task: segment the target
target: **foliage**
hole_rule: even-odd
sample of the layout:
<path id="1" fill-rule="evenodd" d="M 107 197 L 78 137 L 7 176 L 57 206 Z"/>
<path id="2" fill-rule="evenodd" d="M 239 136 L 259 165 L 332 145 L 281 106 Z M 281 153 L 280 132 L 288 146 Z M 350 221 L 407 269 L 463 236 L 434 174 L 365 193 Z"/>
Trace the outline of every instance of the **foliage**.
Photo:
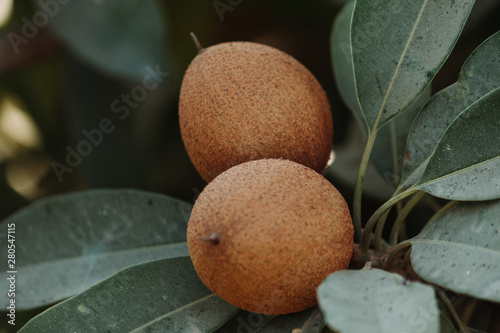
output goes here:
<path id="1" fill-rule="evenodd" d="M 16 245 L 15 266 L 2 259 L 0 267 L 0 290 L 9 290 L 11 275 L 15 274 L 18 294 L 15 298 L 18 317 L 24 314 L 29 320 L 20 332 L 147 332 L 315 332 L 478 332 L 467 325 L 472 315 L 481 305 L 499 308 L 500 289 L 500 31 L 488 37 L 467 57 L 456 81 L 434 94 L 432 87 L 465 28 L 475 0 L 440 0 L 390 1 L 355 0 L 346 2 L 334 20 L 330 37 L 331 63 L 340 96 L 360 128 L 347 133 L 364 141 L 359 156 L 357 176 L 351 180 L 356 247 L 350 269 L 333 273 L 318 287 L 318 306 L 300 313 L 283 316 L 265 316 L 239 310 L 210 292 L 194 272 L 186 245 L 186 227 L 192 204 L 150 191 L 125 189 L 105 190 L 81 190 L 37 200 L 0 222 L 3 245 Z M 163 133 L 164 128 L 151 129 L 161 121 L 151 116 L 159 106 L 147 103 L 163 95 L 173 107 L 179 84 L 160 87 L 167 75 L 178 81 L 185 66 L 169 64 L 168 72 L 158 67 L 166 57 L 163 43 L 169 33 L 159 1 L 99 1 L 59 4 L 46 10 L 50 29 L 68 51 L 66 65 L 67 98 L 62 104 L 77 125 L 72 146 L 57 145 L 62 136 L 50 134 L 60 116 L 53 105 L 34 91 L 19 89 L 27 82 L 21 74 L 4 84 L 30 108 L 47 144 L 54 148 L 54 160 L 66 163 L 59 175 L 72 180 L 79 165 L 84 164 L 90 188 L 113 184 L 116 175 L 128 180 L 129 187 L 142 188 L 148 181 L 136 176 L 143 167 L 134 147 L 149 144 L 144 141 L 130 141 L 134 134 Z M 370 194 L 380 189 L 380 179 L 385 179 L 393 193 L 376 197 L 383 201 L 373 213 L 362 210 L 363 183 Z M 350 149 L 335 148 L 339 155 L 332 167 L 348 172 L 353 162 Z M 223 21 L 230 13 L 244 10 L 215 0 L 214 17 Z M 182 162 L 167 172 L 170 183 L 186 176 Z M 122 98 L 124 88 L 131 95 L 145 92 L 144 105 Z M 13 298 L 2 292 L 0 304 L 8 310 Z M 130 115 L 137 107 L 145 117 L 132 124 Z M 35 34 L 17 47 L 34 46 Z M 1 246 L 1 258 L 9 257 L 8 246 Z M 97 17 L 93 25 L 86 24 L 85 17 Z M 117 127 L 115 139 L 103 139 Z M 124 143 L 131 148 L 124 153 L 118 148 Z M 120 157 L 128 156 L 130 163 L 120 163 Z M 8 235 L 15 225 L 15 241 Z M 375 171 L 380 174 L 376 184 L 372 178 Z M 481 330 L 492 329 L 494 324 L 485 324 Z M 160 89 L 147 88 L 156 82 Z M 80 153 L 90 148 L 88 156 Z"/>

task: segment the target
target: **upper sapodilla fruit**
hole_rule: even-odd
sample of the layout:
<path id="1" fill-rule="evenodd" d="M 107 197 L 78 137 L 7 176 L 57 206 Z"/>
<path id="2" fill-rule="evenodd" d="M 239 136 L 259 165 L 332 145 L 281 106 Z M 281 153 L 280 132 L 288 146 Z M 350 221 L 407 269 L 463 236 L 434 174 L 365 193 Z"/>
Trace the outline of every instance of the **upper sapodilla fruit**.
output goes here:
<path id="1" fill-rule="evenodd" d="M 283 52 L 269 46 L 250 42 L 229 42 L 220 44 L 201 50 L 188 67 L 182 83 L 179 102 L 179 115 L 181 134 L 188 154 L 196 169 L 207 182 L 232 166 L 251 160 L 266 158 L 280 158 L 292 160 L 307 166 L 319 172 L 325 168 L 331 148 L 333 133 L 332 117 L 326 94 L 314 76 L 297 60 Z"/>
<path id="2" fill-rule="evenodd" d="M 224 300 L 240 308 L 253 312 L 268 314 L 285 314 L 304 310 L 316 304 L 316 288 L 332 272 L 347 268 L 353 251 L 353 227 L 348 207 L 341 194 L 324 177 L 307 167 L 291 161 L 274 159 L 266 159 L 247 162 L 233 167 L 221 174 L 205 187 L 194 204 L 188 225 L 187 242 L 192 261 L 198 274 L 207 287 Z"/>

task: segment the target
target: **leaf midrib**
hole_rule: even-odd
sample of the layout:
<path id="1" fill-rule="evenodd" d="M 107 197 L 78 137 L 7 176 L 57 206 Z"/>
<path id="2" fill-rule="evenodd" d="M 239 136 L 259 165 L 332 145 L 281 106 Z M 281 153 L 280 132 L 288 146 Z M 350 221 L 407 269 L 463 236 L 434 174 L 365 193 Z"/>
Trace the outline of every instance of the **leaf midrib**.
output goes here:
<path id="1" fill-rule="evenodd" d="M 176 309 L 166 313 L 146 323 L 141 326 L 134 329 L 134 330 L 130 331 L 130 333 L 139 332 L 143 329 L 170 316 L 175 315 L 175 314 L 205 301 L 206 300 L 216 296 L 216 295 L 212 293 L 197 300 L 184 305 Z"/>
<path id="2" fill-rule="evenodd" d="M 25 268 L 29 268 L 44 265 L 59 264 L 63 264 L 66 262 L 71 262 L 75 260 L 82 260 L 85 258 L 91 258 L 95 260 L 102 258 L 111 257 L 115 255 L 126 254 L 124 253 L 130 252 L 143 251 L 149 249 L 172 248 L 178 247 L 180 248 L 184 245 L 186 245 L 186 242 L 174 242 L 176 243 L 164 244 L 162 245 L 146 246 L 134 248 L 103 252 L 94 254 L 86 254 L 79 256 L 75 256 L 65 257 L 53 260 L 43 261 L 37 263 L 33 263 L 25 265 L 20 264 L 19 267 Z"/>
<path id="3" fill-rule="evenodd" d="M 417 18 L 413 26 L 407 41 L 396 66 L 395 70 L 383 99 L 376 118 L 374 123 L 372 131 L 376 131 L 380 122 L 381 117 L 386 104 L 387 104 L 388 99 L 391 92 L 400 69 L 402 65 L 403 60 L 406 56 L 410 45 L 413 40 L 413 37 L 417 28 L 419 24 L 425 8 L 429 0 L 424 0 L 421 8 L 417 16 Z"/>
<path id="4" fill-rule="evenodd" d="M 446 174 L 440 177 L 432 179 L 424 183 L 419 184 L 418 182 L 413 186 L 411 186 L 415 189 L 423 190 L 423 187 L 446 178 L 454 176 L 466 171 L 470 170 L 476 167 L 493 162 L 496 160 L 500 159 L 500 155 L 499 155 L 495 157 L 484 161 L 479 163 L 474 164 L 468 167 L 457 170 L 451 173 Z M 424 173 L 425 175 L 425 170 Z"/>

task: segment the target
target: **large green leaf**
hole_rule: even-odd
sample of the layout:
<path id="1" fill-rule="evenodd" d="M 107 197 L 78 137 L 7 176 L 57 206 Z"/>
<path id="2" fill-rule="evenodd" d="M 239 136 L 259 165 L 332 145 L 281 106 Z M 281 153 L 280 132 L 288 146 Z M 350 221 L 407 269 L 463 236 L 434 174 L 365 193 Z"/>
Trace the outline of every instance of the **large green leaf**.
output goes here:
<path id="1" fill-rule="evenodd" d="M 369 130 L 361 112 L 357 98 L 352 61 L 352 53 L 350 41 L 350 33 L 351 19 L 354 7 L 354 0 L 345 5 L 337 16 L 334 22 L 331 34 L 331 55 L 335 78 L 339 93 L 345 103 L 351 110 L 355 118 L 358 122 L 365 137 Z M 412 123 L 417 114 L 430 97 L 430 90 L 429 88 L 424 91 L 421 97 L 413 103 L 405 114 L 391 121 L 390 125 L 383 128 L 378 133 L 371 156 L 372 161 L 377 170 L 391 186 L 397 185 L 397 181 L 400 173 L 399 169 L 404 158 L 406 139 Z"/>
<path id="2" fill-rule="evenodd" d="M 352 51 L 350 41 L 350 30 L 352 13 L 354 8 L 354 1 L 348 1 L 343 7 L 336 17 L 333 24 L 330 36 L 330 47 L 332 64 L 334 76 L 339 94 L 342 99 L 352 112 L 355 118 L 364 132 L 364 136 L 366 136 L 366 124 L 360 109 L 359 104 L 357 99 L 352 60 Z"/>
<path id="3" fill-rule="evenodd" d="M 50 11 L 45 10 L 50 16 L 49 25 L 56 34 L 80 57 L 107 72 L 128 78 L 143 79 L 147 65 L 153 68 L 162 60 L 162 49 L 165 42 L 165 28 L 159 4 L 154 0 L 132 0 L 126 1 L 112 0 L 104 1 L 70 1 L 65 4 L 60 4 L 56 1 L 53 2 L 54 6 L 46 6 Z"/>
<path id="4" fill-rule="evenodd" d="M 403 111 L 421 95 L 450 53 L 463 28 L 474 2 L 470 0 L 457 1 L 453 0 L 443 0 L 439 1 L 425 0 L 406 1 L 398 0 L 387 1 L 357 0 L 355 4 L 351 27 L 351 41 L 356 90 L 362 113 L 370 129 L 379 128 Z"/>
<path id="5" fill-rule="evenodd" d="M 454 200 L 484 200 L 500 198 L 500 112 L 500 87 L 473 104 L 456 118 L 443 135 L 428 162 L 422 176 L 414 187 L 438 197 Z"/>
<path id="6" fill-rule="evenodd" d="M 456 117 L 472 104 L 500 86 L 498 78 L 500 74 L 500 32 L 498 32 L 485 41 L 472 53 L 464 64 L 460 73 L 458 81 L 440 92 L 433 96 L 414 122 L 408 138 L 406 151 L 407 151 L 403 172 L 403 178 L 409 177 L 420 166 L 426 162 L 427 158 L 431 155 L 443 134 Z"/>
<path id="7" fill-rule="evenodd" d="M 67 300 L 51 308 L 34 318 L 19 331 L 23 333 L 82 332 L 116 332 L 120 333 L 131 332 L 137 333 L 142 332 L 211 332 L 232 317 L 238 309 L 212 294 L 199 278 L 188 256 L 169 259 L 163 259 L 127 268 L 82 293 Z"/>
<path id="8" fill-rule="evenodd" d="M 331 329 L 345 333 L 371 332 L 375 333 L 408 332 L 419 332 L 434 333 L 439 332 L 439 313 L 433 288 L 418 282 L 406 282 L 401 275 L 387 272 L 379 269 L 372 269 L 368 263 L 362 270 L 346 270 L 336 272 L 327 277 L 318 289 L 318 298 L 320 307 L 323 312 L 327 324 Z"/>
<path id="9" fill-rule="evenodd" d="M 0 229 L 6 231 L 8 225 L 15 224 L 17 285 L 18 291 L 16 306 L 18 310 L 32 308 L 53 303 L 74 295 L 84 290 L 126 266 L 155 259 L 187 254 L 185 244 L 188 220 L 191 208 L 190 204 L 158 194 L 134 190 L 92 190 L 76 193 L 51 197 L 34 203 L 0 223 Z M 7 261 L 1 260 L 0 287 L 7 290 Z M 6 293 L 1 295 L 0 302 L 2 307 L 9 303 Z M 0 253 L 3 258 L 7 258 L 7 246 L 2 246 Z M 8 237 L 4 233 L 3 240 Z"/>
<path id="10" fill-rule="evenodd" d="M 456 292 L 491 301 L 500 302 L 500 201 L 465 203 L 450 210 L 435 220 L 417 236 L 410 240 L 412 245 L 411 259 L 414 270 L 425 280 Z"/>

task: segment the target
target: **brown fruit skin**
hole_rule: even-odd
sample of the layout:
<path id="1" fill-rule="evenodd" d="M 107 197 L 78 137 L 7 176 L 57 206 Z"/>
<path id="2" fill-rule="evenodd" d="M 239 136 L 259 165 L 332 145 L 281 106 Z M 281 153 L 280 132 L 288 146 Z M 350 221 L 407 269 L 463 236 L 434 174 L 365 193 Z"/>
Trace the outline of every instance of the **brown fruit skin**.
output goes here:
<path id="1" fill-rule="evenodd" d="M 207 287 L 224 300 L 244 310 L 265 314 L 286 314 L 304 310 L 317 304 L 316 288 L 330 273 L 347 268 L 353 252 L 353 227 L 349 209 L 342 195 L 324 177 L 307 167 L 291 161 L 275 159 L 265 159 L 243 163 L 224 172 L 207 185 L 196 201 L 188 223 L 187 242 L 192 261 L 198 274 Z M 218 242 L 211 242 L 207 239 L 214 234 L 218 235 Z"/>
<path id="2" fill-rule="evenodd" d="M 333 134 L 333 126 L 330 108 L 325 92 L 311 73 L 297 60 L 283 52 L 269 46 L 248 42 L 229 42 L 213 46 L 196 56 L 186 71 L 181 87 L 179 103 L 179 119 L 182 138 L 190 159 L 201 176 L 208 182 L 224 171 L 233 166 L 247 161 L 266 158 L 282 158 L 292 160 L 307 166 L 319 172 L 325 168 L 331 149 Z"/>

